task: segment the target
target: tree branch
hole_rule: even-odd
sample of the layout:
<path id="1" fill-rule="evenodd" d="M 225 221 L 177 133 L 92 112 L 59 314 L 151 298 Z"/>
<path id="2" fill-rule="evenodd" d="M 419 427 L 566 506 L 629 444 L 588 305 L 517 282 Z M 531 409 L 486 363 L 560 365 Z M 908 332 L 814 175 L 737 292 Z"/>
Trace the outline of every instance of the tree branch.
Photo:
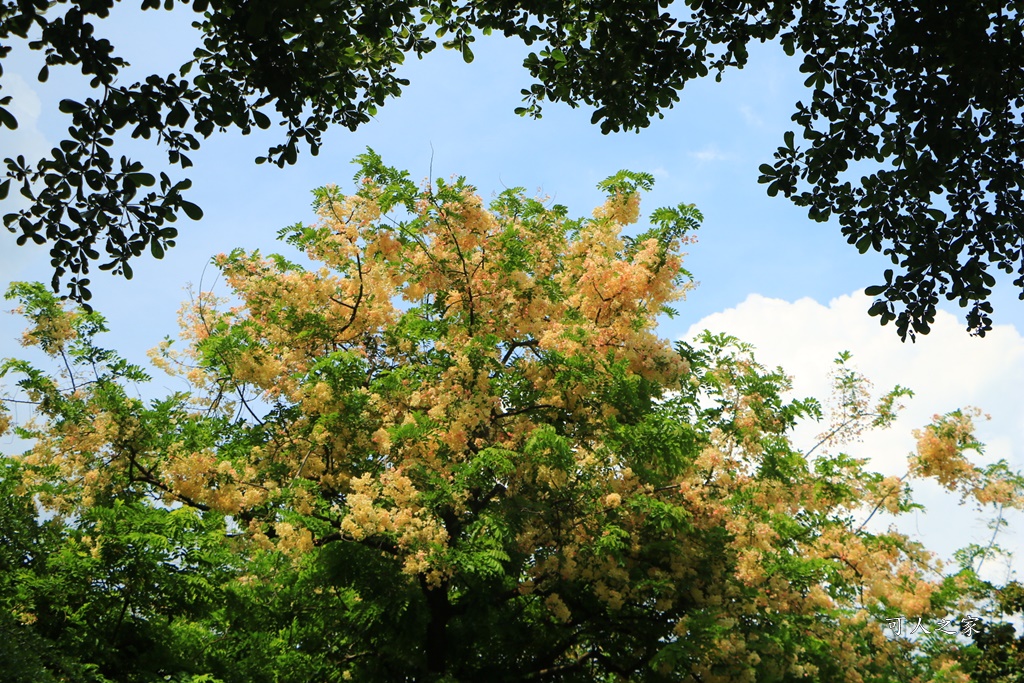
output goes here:
<path id="1" fill-rule="evenodd" d="M 517 341 L 510 344 L 506 352 L 501 360 L 501 365 L 506 365 L 516 349 L 525 347 L 534 348 L 539 347 L 539 342 L 531 339 L 532 340 L 521 341 Z"/>

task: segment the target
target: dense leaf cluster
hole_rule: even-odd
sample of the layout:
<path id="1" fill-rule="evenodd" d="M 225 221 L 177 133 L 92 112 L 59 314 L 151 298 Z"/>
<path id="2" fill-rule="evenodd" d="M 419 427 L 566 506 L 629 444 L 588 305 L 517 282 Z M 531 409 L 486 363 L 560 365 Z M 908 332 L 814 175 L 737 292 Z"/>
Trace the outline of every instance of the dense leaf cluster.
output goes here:
<path id="1" fill-rule="evenodd" d="M 1013 622 L 1019 622 L 1024 613 L 1024 586 L 1017 581 L 1012 581 L 998 590 L 995 595 L 996 612 L 1002 619 L 984 624 L 973 637 L 977 652 L 970 663 L 969 670 L 977 679 L 993 683 L 1021 683 L 1024 679 L 1024 634 L 1018 635 Z"/>
<path id="2" fill-rule="evenodd" d="M 254 127 L 266 129 L 276 120 L 284 129 L 284 139 L 256 161 L 284 165 L 294 163 L 302 144 L 315 156 L 329 123 L 354 128 L 367 121 L 384 99 L 398 95 L 405 82 L 394 74 L 407 53 L 421 54 L 434 48 L 414 10 L 420 3 L 397 2 L 366 6 L 356 2 L 253 2 L 193 0 L 192 4 L 203 39 L 192 60 L 165 75 L 155 74 L 130 85 L 117 80 L 127 64 L 97 29 L 118 0 L 56 2 L 20 0 L 0 3 L 0 59 L 10 53 L 9 41 L 19 38 L 46 55 L 38 80 L 45 81 L 54 66 L 78 66 L 97 94 L 81 102 L 63 99 L 59 109 L 71 118 L 68 137 L 37 163 L 22 157 L 5 159 L 8 179 L 0 183 L 0 200 L 12 190 L 12 180 L 31 204 L 28 208 L 3 217 L 8 230 L 19 233 L 18 243 L 51 244 L 54 291 L 66 280 L 69 297 L 81 302 L 90 299 L 88 271 L 92 262 L 131 278 L 130 260 L 148 250 L 158 259 L 173 244 L 178 231 L 169 225 L 181 213 L 197 221 L 203 211 L 181 195 L 192 183 L 144 172 L 141 164 L 113 152 L 117 134 L 152 140 L 166 149 L 168 162 L 184 169 L 193 165 L 189 155 L 212 133 L 234 127 L 247 135 Z M 0 126 L 17 127 L 8 96 L 0 98 Z M 144 0 L 142 9 L 172 9 L 176 3 Z"/>

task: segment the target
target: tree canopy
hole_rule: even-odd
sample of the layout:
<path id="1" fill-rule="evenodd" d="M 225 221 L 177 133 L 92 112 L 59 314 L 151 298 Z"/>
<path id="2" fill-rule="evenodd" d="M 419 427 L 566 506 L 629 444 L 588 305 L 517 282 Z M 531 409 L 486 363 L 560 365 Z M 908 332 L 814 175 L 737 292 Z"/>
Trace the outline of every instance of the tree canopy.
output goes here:
<path id="1" fill-rule="evenodd" d="M 902 476 L 884 476 L 841 451 L 843 441 L 892 422 L 906 388 L 874 398 L 845 353 L 836 360 L 837 408 L 828 412 L 814 399 L 790 400 L 786 374 L 758 365 L 749 346 L 721 334 L 674 345 L 655 334 L 655 322 L 691 285 L 681 259 L 701 216 L 691 205 L 657 209 L 638 236 L 622 234 L 639 217 L 639 194 L 653 183 L 649 175 L 622 171 L 601 184 L 609 199 L 587 219 L 507 189 L 486 206 L 465 179 L 419 187 L 368 151 L 349 195 L 331 186 L 316 191 L 319 222 L 282 231 L 296 258 L 238 251 L 216 257 L 228 296 L 198 291 L 182 310 L 182 336 L 153 350 L 154 362 L 182 380 L 182 390 L 146 402 L 138 397 L 147 373 L 97 345 L 103 317 L 65 305 L 41 284 L 17 284 L 9 291 L 29 325 L 23 341 L 55 361 L 53 371 L 16 359 L 0 366 L 19 388 L 5 400 L 31 403 L 36 415 L 15 428 L 30 443 L 25 454 L 3 459 L 0 505 L 0 648 L 13 647 L 12 680 L 225 683 L 260 681 L 745 681 L 966 681 L 970 670 L 997 671 L 1007 634 L 981 649 L 958 641 L 957 630 L 887 633 L 887 620 L 956 621 L 1014 608 L 1012 587 L 998 597 L 977 572 L 992 548 L 967 547 L 948 571 L 916 539 L 871 521 L 917 509 L 909 482 L 926 477 L 992 513 L 1024 504 L 1024 479 L 1001 462 L 978 465 L 971 408 L 942 415 L 916 433 L 917 447 Z M 821 442 L 800 448 L 789 437 L 799 419 L 823 419 Z M 0 432 L 12 426 L 5 407 Z"/>
<path id="2" fill-rule="evenodd" d="M 621 2 L 617 0 L 518 3 L 502 0 L 373 2 L 192 0 L 204 41 L 188 63 L 128 86 L 115 80 L 124 62 L 96 28 L 116 2 L 6 0 L 0 8 L 0 58 L 9 53 L 11 39 L 23 39 L 46 56 L 38 78 L 45 81 L 52 66 L 77 65 L 98 93 L 84 102 L 64 100 L 59 107 L 73 120 L 68 137 L 44 160 L 9 159 L 1 196 L 18 182 L 32 206 L 4 218 L 19 240 L 51 244 L 55 292 L 64 281 L 73 300 L 87 300 L 89 263 L 131 277 L 130 260 L 148 250 L 159 259 L 178 235 L 171 223 L 181 213 L 197 219 L 202 211 L 182 196 L 190 181 L 146 172 L 139 163 L 116 154 L 116 134 L 152 138 L 166 148 L 170 164 L 190 167 L 189 153 L 216 130 L 266 128 L 276 121 L 284 124 L 284 139 L 257 160 L 293 164 L 303 144 L 315 155 L 329 124 L 356 128 L 406 83 L 394 73 L 407 54 L 424 55 L 436 47 L 436 37 L 471 61 L 474 33 L 498 31 L 539 46 L 523 63 L 536 82 L 523 90 L 522 114 L 539 115 L 543 100 L 595 106 L 593 120 L 604 132 L 642 127 L 677 101 L 686 82 L 747 64 L 750 42 L 777 41 L 789 55 L 800 55 L 810 99 L 796 104 L 796 130 L 785 133 L 774 162 L 760 166 L 769 195 L 783 194 L 821 221 L 835 216 L 849 242 L 862 252 L 874 249 L 890 257 L 894 266 L 867 292 L 878 297 L 869 311 L 884 323 L 894 320 L 901 337 L 927 332 L 942 296 L 967 308 L 968 329 L 980 335 L 991 328 L 993 268 L 1017 275 L 1014 284 L 1024 290 L 1021 108 L 1024 95 L 1024 29 L 1018 2 L 908 2 L 901 0 Z M 0 124 L 13 129 L 17 122 L 0 96 Z M 175 0 L 142 0 L 143 9 L 173 9 Z"/>

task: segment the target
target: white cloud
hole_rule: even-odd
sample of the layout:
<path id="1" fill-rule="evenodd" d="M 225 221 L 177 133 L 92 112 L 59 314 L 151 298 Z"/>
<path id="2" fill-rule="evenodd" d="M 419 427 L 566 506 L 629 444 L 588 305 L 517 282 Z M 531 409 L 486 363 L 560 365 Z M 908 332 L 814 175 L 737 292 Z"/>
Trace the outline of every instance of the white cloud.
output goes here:
<path id="1" fill-rule="evenodd" d="M 829 396 L 829 376 L 837 353 L 846 349 L 853 353 L 853 365 L 873 382 L 877 394 L 883 394 L 897 384 L 913 389 L 915 397 L 906 401 L 906 409 L 891 429 L 866 435 L 862 442 L 845 446 L 843 450 L 861 457 L 871 457 L 874 468 L 891 474 L 905 471 L 905 457 L 915 448 L 911 431 L 928 423 L 933 415 L 973 404 L 992 416 L 990 421 L 978 424 L 978 436 L 987 446 L 983 461 L 1006 458 L 1014 469 L 1024 469 L 1024 399 L 1020 387 L 1024 386 L 1024 338 L 1014 326 L 998 325 L 983 339 L 970 337 L 954 315 L 939 311 L 929 336 L 919 337 L 917 343 L 901 343 L 892 326 L 883 327 L 865 313 L 870 299 L 859 293 L 833 299 L 827 306 L 808 298 L 790 302 L 753 294 L 736 307 L 710 315 L 694 324 L 684 336 L 691 338 L 704 329 L 732 334 L 756 346 L 759 362 L 769 367 L 781 366 L 794 380 L 794 396 L 816 396 L 824 402 Z M 900 527 L 909 532 L 920 530 L 931 546 L 945 555 L 968 542 L 987 543 L 990 533 L 973 508 L 958 508 L 956 499 L 944 495 L 934 486 L 922 485 L 916 490 L 928 509 Z M 1018 571 L 1024 566 L 1024 536 L 1020 533 L 1024 520 L 1016 514 L 1010 523 L 1017 528 L 999 538 L 1001 545 L 1015 551 Z M 796 443 L 806 449 L 812 446 L 820 425 L 805 425 L 795 433 Z"/>
<path id="2" fill-rule="evenodd" d="M 688 156 L 701 162 L 725 161 L 731 158 L 730 156 L 718 150 L 718 149 L 715 145 L 711 145 L 701 150 L 693 152 L 689 152 Z"/>
<path id="3" fill-rule="evenodd" d="M 765 127 L 765 122 L 754 110 L 750 105 L 741 105 L 739 110 L 746 123 L 752 127 L 761 128 Z"/>
<path id="4" fill-rule="evenodd" d="M 29 161 L 37 160 L 48 152 L 51 146 L 38 127 L 38 123 L 42 109 L 40 97 L 27 81 L 16 73 L 5 74 L 4 89 L 12 98 L 9 108 L 18 121 L 18 128 L 14 131 L 5 131 L 5 156 L 15 156 L 23 153 Z"/>

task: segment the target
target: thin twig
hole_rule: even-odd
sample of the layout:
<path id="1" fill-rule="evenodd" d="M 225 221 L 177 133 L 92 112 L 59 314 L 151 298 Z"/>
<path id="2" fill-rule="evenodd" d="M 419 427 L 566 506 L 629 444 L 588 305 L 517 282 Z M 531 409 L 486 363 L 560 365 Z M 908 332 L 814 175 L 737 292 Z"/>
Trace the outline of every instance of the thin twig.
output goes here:
<path id="1" fill-rule="evenodd" d="M 994 526 L 994 531 L 987 547 L 980 557 L 978 566 L 974 573 L 979 573 L 984 562 L 986 560 L 994 546 L 996 538 L 1001 528 L 1003 521 L 1003 516 L 1004 504 L 1000 502 L 998 510 L 997 517 Z"/>
<path id="2" fill-rule="evenodd" d="M 864 521 L 857 528 L 854 533 L 859 533 L 866 525 L 874 515 L 880 508 L 886 499 L 897 489 L 893 488 L 880 499 Z M 906 480 L 910 473 L 908 472 L 901 476 L 899 480 L 901 484 Z"/>

